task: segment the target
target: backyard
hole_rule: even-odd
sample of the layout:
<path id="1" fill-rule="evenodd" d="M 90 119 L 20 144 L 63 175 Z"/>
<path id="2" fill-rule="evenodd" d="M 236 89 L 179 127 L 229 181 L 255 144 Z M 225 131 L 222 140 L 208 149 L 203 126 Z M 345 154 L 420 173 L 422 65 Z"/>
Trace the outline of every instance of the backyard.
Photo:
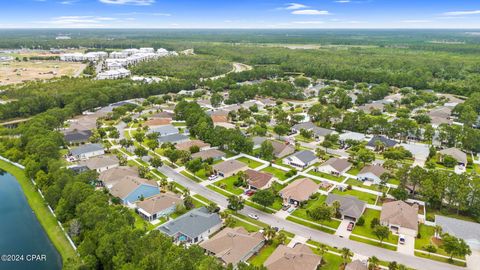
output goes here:
<path id="1" fill-rule="evenodd" d="M 344 195 L 350 195 L 356 197 L 360 200 L 365 201 L 366 203 L 374 205 L 376 201 L 377 196 L 373 194 L 359 191 L 357 190 L 352 190 L 354 189 L 342 191 L 336 189 L 331 193 L 335 194 Z"/>
<path id="2" fill-rule="evenodd" d="M 262 164 L 262 163 L 246 157 L 241 157 L 237 159 L 237 160 L 246 164 L 252 169 L 254 169 L 264 164 Z"/>
<path id="3" fill-rule="evenodd" d="M 269 166 L 265 168 L 260 171 L 265 172 L 272 174 L 281 181 L 288 179 L 288 178 L 286 175 L 287 172 L 280 169 L 275 168 L 271 166 Z"/>

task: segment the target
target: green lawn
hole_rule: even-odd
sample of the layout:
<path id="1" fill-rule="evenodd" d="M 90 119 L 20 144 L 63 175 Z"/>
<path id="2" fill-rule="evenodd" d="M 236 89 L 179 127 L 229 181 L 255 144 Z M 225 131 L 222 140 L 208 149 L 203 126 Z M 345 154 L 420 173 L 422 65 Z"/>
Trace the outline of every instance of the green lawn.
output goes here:
<path id="1" fill-rule="evenodd" d="M 204 197 L 199 194 L 195 194 L 194 196 L 193 194 L 193 197 L 206 203 L 207 204 L 213 203 L 210 201 L 210 200 Z"/>
<path id="2" fill-rule="evenodd" d="M 263 163 L 256 161 L 252 159 L 250 159 L 246 157 L 241 157 L 237 159 L 237 160 L 247 164 L 251 169 L 254 169 L 262 165 L 263 165 Z"/>
<path id="3" fill-rule="evenodd" d="M 371 230 L 370 226 L 372 219 L 376 218 L 380 219 L 380 211 L 371 209 L 366 209 L 363 215 L 363 217 L 365 220 L 365 225 L 361 226 L 356 225 L 352 233 L 358 235 L 366 237 L 377 240 L 379 240 L 373 233 L 372 228 Z M 390 232 L 389 238 L 384 240 L 384 242 L 392 243 L 393 244 L 397 244 L 398 242 L 398 236 L 393 234 Z M 380 244 L 375 242 L 375 246 Z"/>
<path id="4" fill-rule="evenodd" d="M 343 263 L 343 261 L 341 257 L 337 255 L 326 252 L 322 257 L 323 263 L 319 269 L 324 270 L 335 270 L 342 269 L 340 268 Z"/>
<path id="5" fill-rule="evenodd" d="M 280 169 L 275 168 L 271 166 L 269 166 L 265 168 L 260 171 L 270 173 L 272 174 L 281 181 L 288 179 L 289 178 L 285 175 L 287 172 Z"/>
<path id="6" fill-rule="evenodd" d="M 363 167 L 352 167 L 351 169 L 347 171 L 347 174 L 356 175 L 359 173 L 362 168 Z"/>
<path id="7" fill-rule="evenodd" d="M 207 188 L 208 188 L 227 197 L 231 196 L 233 194 L 230 194 L 224 190 L 214 185 L 208 185 Z"/>
<path id="8" fill-rule="evenodd" d="M 457 261 L 451 261 L 447 258 L 436 256 L 434 254 L 430 254 L 430 255 L 419 252 L 414 252 L 416 256 L 433 260 L 445 263 L 447 263 L 463 267 L 466 267 L 466 263 Z"/>
<path id="9" fill-rule="evenodd" d="M 235 186 L 234 183 L 237 179 L 237 176 L 234 175 L 227 178 L 221 180 L 214 183 L 215 186 L 222 188 L 234 194 L 239 195 L 243 193 L 244 191 L 243 189 Z"/>
<path id="10" fill-rule="evenodd" d="M 349 178 L 345 183 L 354 186 L 356 186 L 367 189 L 375 191 L 381 192 L 385 191 L 386 192 L 388 188 L 386 186 L 382 188 L 378 185 L 373 185 L 373 184 L 369 186 L 363 184 L 363 182 L 359 180 L 351 178 Z"/>
<path id="11" fill-rule="evenodd" d="M 356 197 L 361 200 L 364 201 L 369 204 L 375 204 L 377 196 L 372 194 L 355 190 L 352 189 L 352 190 L 341 191 L 337 189 L 333 189 L 333 194 L 346 195 L 350 195 Z"/>
<path id="12" fill-rule="evenodd" d="M 260 205 L 248 200 L 245 200 L 245 204 L 252 207 L 264 212 L 269 213 L 275 213 L 275 211 L 273 211 L 268 208 L 266 208 Z"/>
<path id="13" fill-rule="evenodd" d="M 340 221 L 336 220 L 325 221 L 321 222 L 317 222 L 310 218 L 310 217 L 307 213 L 308 209 L 313 209 L 318 206 L 322 205 L 325 201 L 327 197 L 322 195 L 317 197 L 317 199 L 313 200 L 309 200 L 305 206 L 300 208 L 299 208 L 292 213 L 292 216 L 298 217 L 304 219 L 318 223 L 335 229 L 340 225 Z"/>
<path id="14" fill-rule="evenodd" d="M 323 227 L 319 225 L 310 223 L 303 220 L 299 219 L 294 216 L 290 215 L 285 219 L 299 224 L 313 229 L 322 231 L 330 234 L 334 234 L 336 230 L 332 230 L 325 227 Z"/>
<path id="15" fill-rule="evenodd" d="M 316 172 L 312 170 L 307 173 L 314 176 L 325 178 L 334 181 L 338 182 L 342 182 L 345 178 L 346 177 L 340 177 L 329 174 L 328 174 L 321 172 Z"/>
<path id="16" fill-rule="evenodd" d="M 314 139 L 312 138 L 307 138 L 299 134 L 300 135 L 298 135 L 294 137 L 296 141 L 304 142 L 309 143 L 314 141 Z"/>
<path id="17" fill-rule="evenodd" d="M 431 240 L 434 235 L 435 229 L 434 227 L 425 225 L 423 224 L 419 224 L 419 233 L 421 237 L 422 238 L 416 238 L 415 241 L 415 249 L 422 250 L 424 250 L 424 247 L 430 244 L 432 244 L 437 247 L 437 251 L 436 253 L 441 255 L 448 256 L 449 256 L 442 248 L 437 245 L 432 241 Z M 461 259 L 466 259 L 463 257 L 454 257 Z"/>
<path id="18" fill-rule="evenodd" d="M 181 171 L 180 173 L 190 179 L 195 182 L 201 182 L 200 179 L 199 179 L 195 177 L 191 174 L 188 172 L 184 170 L 185 171 Z"/>
<path id="19" fill-rule="evenodd" d="M 273 245 L 266 245 L 260 250 L 258 254 L 250 258 L 248 261 L 251 265 L 258 266 L 263 266 L 263 264 L 274 251 L 275 250 L 277 246 Z"/>
<path id="20" fill-rule="evenodd" d="M 67 239 L 64 233 L 59 226 L 55 217 L 50 212 L 47 207 L 46 203 L 42 198 L 31 181 L 26 176 L 23 170 L 4 161 L 0 160 L 0 168 L 12 174 L 17 180 L 22 189 L 29 204 L 48 236 L 50 240 L 61 255 L 64 268 L 67 266 L 74 268 L 79 262 L 79 258 Z"/>
<path id="21" fill-rule="evenodd" d="M 387 244 L 380 244 L 380 243 L 375 241 L 362 238 L 352 235 L 348 238 L 351 240 L 353 240 L 359 242 L 365 243 L 371 245 L 376 246 L 387 249 L 395 251 L 397 250 L 397 248 L 396 246 L 392 246 Z"/>

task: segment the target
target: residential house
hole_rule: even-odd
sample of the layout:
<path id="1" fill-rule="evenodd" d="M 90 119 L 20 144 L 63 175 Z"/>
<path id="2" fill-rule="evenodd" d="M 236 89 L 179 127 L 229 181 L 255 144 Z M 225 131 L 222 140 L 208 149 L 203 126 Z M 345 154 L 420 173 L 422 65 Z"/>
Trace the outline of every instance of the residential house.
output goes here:
<path id="1" fill-rule="evenodd" d="M 366 113 L 370 113 L 374 111 L 378 111 L 383 112 L 385 107 L 383 103 L 379 102 L 374 102 L 366 104 L 358 107 L 358 110 L 362 111 Z"/>
<path id="2" fill-rule="evenodd" d="M 333 206 L 333 202 L 337 201 L 340 203 L 340 207 L 339 211 L 342 219 L 347 219 L 351 220 L 356 221 L 361 217 L 364 212 L 366 208 L 366 203 L 353 196 L 345 196 L 329 193 L 327 197 L 326 202 L 329 206 Z"/>
<path id="3" fill-rule="evenodd" d="M 303 150 L 294 154 L 283 159 L 283 163 L 289 165 L 297 167 L 304 168 L 309 166 L 317 162 L 318 160 L 317 156 L 311 151 L 307 150 Z"/>
<path id="4" fill-rule="evenodd" d="M 206 207 L 202 207 L 200 208 L 194 209 L 175 219 L 163 224 L 157 228 L 159 231 L 173 238 L 175 243 L 195 244 L 208 239 L 210 235 L 219 230 L 222 226 L 222 221 L 218 213 L 210 213 Z"/>
<path id="5" fill-rule="evenodd" d="M 254 144 L 254 149 L 260 148 L 263 142 L 269 139 L 265 137 L 254 136 L 253 138 L 252 136 L 252 140 Z"/>
<path id="6" fill-rule="evenodd" d="M 262 233 L 258 232 L 254 232 L 250 233 L 245 229 L 243 227 L 231 228 L 226 227 L 215 235 L 210 239 L 203 242 L 199 245 L 206 250 L 210 254 L 218 258 L 223 264 L 227 265 L 229 264 L 236 265 L 241 262 L 247 262 L 248 259 L 257 253 L 265 245 L 265 240 Z"/>
<path id="7" fill-rule="evenodd" d="M 284 142 L 280 142 L 275 140 L 270 140 L 271 143 L 273 147 L 273 153 L 276 158 L 281 158 L 294 153 L 295 151 L 295 146 Z"/>
<path id="8" fill-rule="evenodd" d="M 389 148 L 393 147 L 397 145 L 397 142 L 384 136 L 375 136 L 367 143 L 366 147 L 371 149 L 374 150 L 377 148 L 377 144 L 382 144 L 385 148 Z"/>
<path id="9" fill-rule="evenodd" d="M 269 270 L 290 270 L 294 269 L 309 270 L 317 270 L 321 263 L 322 259 L 319 255 L 316 255 L 306 244 L 296 243 L 293 248 L 288 247 L 284 245 L 279 245 L 275 250 L 268 258 L 263 265 Z"/>
<path id="10" fill-rule="evenodd" d="M 318 167 L 317 171 L 329 174 L 336 175 L 341 175 L 347 171 L 352 167 L 352 163 L 348 162 L 348 160 L 347 159 L 337 158 L 331 158 L 325 162 Z"/>
<path id="11" fill-rule="evenodd" d="M 71 156 L 77 160 L 81 160 L 105 154 L 104 147 L 100 144 L 86 144 L 70 150 L 70 156 Z"/>
<path id="12" fill-rule="evenodd" d="M 104 186 L 109 189 L 110 188 L 114 186 L 119 180 L 126 176 L 137 177 L 138 175 L 138 171 L 136 167 L 124 166 L 119 166 L 121 167 L 116 167 L 100 172 L 98 179 L 102 182 L 103 186 Z"/>
<path id="13" fill-rule="evenodd" d="M 226 178 L 236 174 L 237 173 L 241 171 L 244 171 L 248 169 L 248 165 L 244 163 L 237 160 L 227 160 L 220 163 L 214 165 L 213 168 L 214 172 L 219 175 Z"/>
<path id="14" fill-rule="evenodd" d="M 158 143 L 159 141 L 160 145 L 167 142 L 175 144 L 176 143 L 180 143 L 185 142 L 189 140 L 189 137 L 185 135 L 181 134 L 172 134 L 170 135 L 162 136 L 158 138 Z"/>
<path id="15" fill-rule="evenodd" d="M 119 161 L 117 157 L 113 155 L 104 155 L 102 156 L 98 156 L 90 158 L 87 160 L 81 160 L 78 165 L 85 166 L 91 170 L 95 170 L 100 173 L 109 169 L 114 168 L 119 166 Z"/>
<path id="16" fill-rule="evenodd" d="M 153 128 L 148 131 L 150 133 L 158 133 L 160 137 L 172 135 L 179 134 L 179 132 L 178 128 L 177 128 L 172 125 L 163 125 L 165 126 L 160 126 Z"/>
<path id="17" fill-rule="evenodd" d="M 292 127 L 292 131 L 295 132 L 300 132 L 303 128 L 303 130 L 312 131 L 313 133 L 314 138 L 318 141 L 323 141 L 325 137 L 325 136 L 338 133 L 336 131 L 316 126 L 314 123 L 310 122 L 304 122 L 295 125 Z"/>
<path id="18" fill-rule="evenodd" d="M 125 176 L 109 188 L 108 188 L 110 193 L 113 196 L 121 199 L 122 203 L 128 206 L 133 206 L 134 202 L 146 198 L 159 194 L 160 192 L 157 182 L 152 180 L 149 180 L 133 176 Z"/>
<path id="19" fill-rule="evenodd" d="M 164 126 L 170 125 L 171 121 L 171 119 L 169 118 L 152 118 L 154 119 L 150 119 L 146 121 L 145 120 L 144 126 L 147 126 L 151 128 L 155 127 Z M 156 131 L 156 128 L 155 129 Z"/>
<path id="20" fill-rule="evenodd" d="M 373 183 L 374 184 L 380 184 L 382 180 L 381 179 L 381 175 L 387 172 L 386 168 L 385 170 L 381 165 L 368 165 L 364 167 L 363 167 L 361 171 L 357 174 L 357 179 L 361 181 L 369 181 Z"/>
<path id="21" fill-rule="evenodd" d="M 385 226 L 387 226 L 394 232 L 400 234 L 408 235 L 416 238 L 418 231 L 418 205 L 416 204 L 411 205 L 406 203 L 402 201 L 394 201 L 392 202 L 385 203 L 382 205 L 382 209 L 380 217 L 380 223 Z"/>
<path id="22" fill-rule="evenodd" d="M 191 147 L 196 146 L 198 146 L 201 152 L 210 148 L 210 144 L 204 142 L 200 140 L 192 140 L 190 141 L 184 142 L 176 144 L 175 147 L 178 150 L 182 150 L 189 151 Z"/>
<path id="23" fill-rule="evenodd" d="M 166 217 L 175 212 L 177 205 L 184 204 L 182 199 L 179 195 L 169 192 L 164 193 L 160 193 L 151 197 L 136 202 L 137 211 L 142 217 L 148 221 L 153 221 L 159 218 Z"/>
<path id="24" fill-rule="evenodd" d="M 345 145 L 347 141 L 352 140 L 350 141 L 354 141 L 363 142 L 366 138 L 366 136 L 364 134 L 360 133 L 347 131 L 348 132 L 343 133 L 339 135 L 339 140 L 340 144 Z"/>
<path id="25" fill-rule="evenodd" d="M 249 169 L 245 171 L 246 178 L 249 186 L 249 189 L 258 190 L 270 188 L 272 183 L 273 178 L 273 174 L 261 172 L 250 169 Z"/>
<path id="26" fill-rule="evenodd" d="M 296 180 L 285 187 L 281 191 L 280 189 L 279 195 L 282 197 L 285 204 L 291 204 L 298 205 L 302 202 L 307 201 L 311 195 L 315 194 L 319 188 L 319 184 L 316 183 L 310 179 L 306 178 Z"/>
<path id="27" fill-rule="evenodd" d="M 64 134 L 64 138 L 68 145 L 76 144 L 80 144 L 87 143 L 92 135 L 92 132 L 89 130 L 72 130 L 74 131 L 69 131 Z"/>
<path id="28" fill-rule="evenodd" d="M 202 151 L 193 154 L 191 155 L 192 159 L 201 158 L 202 160 L 206 160 L 210 158 L 212 158 L 214 161 L 222 159 L 224 157 L 226 157 L 226 153 L 225 153 L 222 151 L 215 149 L 210 149 Z"/>
<path id="29" fill-rule="evenodd" d="M 359 260 L 354 260 L 346 265 L 344 270 L 368 270 L 368 269 L 367 265 L 363 262 Z"/>
<path id="30" fill-rule="evenodd" d="M 447 233 L 454 236 L 462 239 L 469 245 L 472 250 L 480 251 L 480 224 L 476 222 L 466 221 L 455 218 L 451 218 L 443 216 L 435 215 L 435 224 L 441 226 L 443 233 Z"/>
<path id="31" fill-rule="evenodd" d="M 453 148 L 448 148 L 440 151 L 438 152 L 440 159 L 439 161 L 442 162 L 445 155 L 446 156 L 450 156 L 454 158 L 458 163 L 458 164 L 462 166 L 466 166 L 468 162 L 467 158 L 467 154 L 460 150 L 460 149 L 452 147 Z"/>

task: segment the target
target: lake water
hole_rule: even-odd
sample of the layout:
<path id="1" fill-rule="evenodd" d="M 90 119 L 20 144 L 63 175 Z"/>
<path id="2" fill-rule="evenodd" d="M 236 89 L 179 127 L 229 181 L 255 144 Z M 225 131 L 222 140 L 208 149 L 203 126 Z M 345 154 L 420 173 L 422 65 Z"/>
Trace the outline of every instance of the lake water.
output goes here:
<path id="1" fill-rule="evenodd" d="M 0 270 L 15 270 L 19 269 L 52 270 L 61 269 L 61 257 L 49 239 L 29 205 L 19 184 L 13 176 L 0 170 Z M 18 262 L 4 262 L 9 259 L 21 260 Z M 6 259 L 4 255 L 10 255 Z"/>

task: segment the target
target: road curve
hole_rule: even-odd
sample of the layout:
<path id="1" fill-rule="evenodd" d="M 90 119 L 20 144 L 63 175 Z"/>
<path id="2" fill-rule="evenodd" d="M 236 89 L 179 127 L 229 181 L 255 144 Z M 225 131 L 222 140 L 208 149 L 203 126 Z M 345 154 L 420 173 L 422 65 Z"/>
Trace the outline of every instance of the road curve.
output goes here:
<path id="1" fill-rule="evenodd" d="M 333 247 L 341 248 L 346 247 L 355 253 L 370 257 L 375 256 L 380 259 L 386 261 L 394 261 L 419 270 L 458 270 L 467 268 L 459 267 L 423 258 L 408 255 L 385 249 L 339 237 L 316 230 L 310 228 L 275 216 L 245 205 L 244 209 L 240 213 L 246 215 L 252 213 L 259 216 L 259 220 L 272 226 L 280 228 L 297 235 L 312 239 L 312 240 L 326 244 Z M 203 186 L 178 173 L 168 166 L 163 166 L 158 170 L 169 178 L 192 191 L 203 196 L 216 203 L 220 206 L 226 208 L 228 204 L 226 197 Z"/>

